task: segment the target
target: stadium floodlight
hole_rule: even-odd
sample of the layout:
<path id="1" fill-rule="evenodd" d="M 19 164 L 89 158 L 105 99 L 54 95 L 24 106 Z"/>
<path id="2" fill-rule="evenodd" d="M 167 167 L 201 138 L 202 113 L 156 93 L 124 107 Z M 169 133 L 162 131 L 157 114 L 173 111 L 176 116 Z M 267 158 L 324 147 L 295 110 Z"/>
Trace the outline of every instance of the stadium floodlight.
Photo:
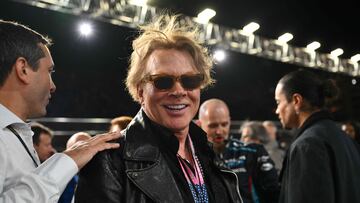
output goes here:
<path id="1" fill-rule="evenodd" d="M 321 45 L 319 42 L 315 41 L 311 43 L 306 46 L 306 49 L 310 51 L 314 51 L 320 47 Z"/>
<path id="2" fill-rule="evenodd" d="M 339 48 L 336 49 L 330 52 L 330 55 L 333 57 L 337 57 L 343 54 L 344 53 L 343 49 Z"/>
<path id="3" fill-rule="evenodd" d="M 213 57 L 216 62 L 222 62 L 226 57 L 225 51 L 223 50 L 216 50 L 214 53 Z"/>
<path id="4" fill-rule="evenodd" d="M 216 15 L 216 11 L 215 11 L 212 9 L 207 8 L 205 9 L 201 12 L 198 15 L 196 20 L 200 23 L 203 24 L 209 23 L 207 22 Z"/>
<path id="5" fill-rule="evenodd" d="M 279 37 L 278 38 L 278 42 L 283 43 L 281 44 L 285 44 L 292 39 L 293 39 L 293 35 L 290 33 L 285 33 Z"/>
<path id="6" fill-rule="evenodd" d="M 360 61 L 360 54 L 357 54 L 353 56 L 349 59 L 354 63 L 358 63 L 356 62 Z"/>
<path id="7" fill-rule="evenodd" d="M 83 23 L 80 23 L 79 27 L 79 31 L 81 35 L 86 37 L 92 34 L 93 30 L 91 24 L 86 22 L 81 22 Z"/>
<path id="8" fill-rule="evenodd" d="M 147 4 L 147 0 L 130 0 L 129 3 L 133 5 L 140 6 L 146 6 Z"/>
<path id="9" fill-rule="evenodd" d="M 252 22 L 243 27 L 243 31 L 244 33 L 249 35 L 250 34 L 251 34 L 260 28 L 260 25 L 259 24 L 255 22 Z"/>

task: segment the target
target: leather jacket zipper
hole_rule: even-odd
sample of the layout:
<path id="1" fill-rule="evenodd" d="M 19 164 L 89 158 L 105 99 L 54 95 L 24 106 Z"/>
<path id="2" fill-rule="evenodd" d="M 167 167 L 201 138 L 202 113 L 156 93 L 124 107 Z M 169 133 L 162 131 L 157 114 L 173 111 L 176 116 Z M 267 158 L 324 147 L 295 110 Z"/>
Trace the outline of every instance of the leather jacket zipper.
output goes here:
<path id="1" fill-rule="evenodd" d="M 227 170 L 221 169 L 220 169 L 222 172 L 229 173 L 234 175 L 236 179 L 236 190 L 239 197 L 241 201 L 241 203 L 243 203 L 243 200 L 240 193 L 239 188 L 239 182 L 238 177 L 235 172 Z"/>

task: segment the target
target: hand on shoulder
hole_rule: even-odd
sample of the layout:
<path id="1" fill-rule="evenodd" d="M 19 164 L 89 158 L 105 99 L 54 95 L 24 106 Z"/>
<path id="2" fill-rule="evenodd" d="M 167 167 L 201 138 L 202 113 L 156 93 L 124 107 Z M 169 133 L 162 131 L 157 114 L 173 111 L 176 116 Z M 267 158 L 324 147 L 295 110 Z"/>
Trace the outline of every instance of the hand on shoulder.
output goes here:
<path id="1" fill-rule="evenodd" d="M 81 141 L 77 142 L 68 149 L 63 152 L 74 160 L 80 170 L 83 167 L 99 152 L 107 149 L 111 149 L 118 148 L 120 147 L 119 143 L 116 143 L 108 142 L 117 139 L 121 137 L 121 135 L 120 131 L 115 131 L 117 132 L 111 132 L 97 135 L 85 141 Z"/>

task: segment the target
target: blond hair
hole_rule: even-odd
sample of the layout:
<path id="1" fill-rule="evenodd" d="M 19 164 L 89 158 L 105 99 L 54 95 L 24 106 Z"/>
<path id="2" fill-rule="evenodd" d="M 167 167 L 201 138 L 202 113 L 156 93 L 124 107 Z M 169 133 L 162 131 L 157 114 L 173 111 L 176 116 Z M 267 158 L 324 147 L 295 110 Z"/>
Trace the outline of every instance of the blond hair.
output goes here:
<path id="1" fill-rule="evenodd" d="M 195 66 L 199 73 L 204 74 L 204 81 L 201 87 L 202 89 L 214 82 L 210 74 L 213 62 L 206 48 L 200 45 L 197 38 L 199 33 L 196 27 L 188 25 L 180 25 L 179 20 L 179 16 L 161 15 L 150 24 L 140 27 L 141 35 L 134 40 L 132 44 L 133 50 L 130 60 L 130 64 L 126 81 L 126 86 L 130 94 L 135 101 L 139 101 L 138 91 L 138 87 L 142 82 L 145 76 L 145 65 L 148 58 L 154 50 L 163 49 L 175 49 L 188 52 L 190 54 L 194 61 Z"/>

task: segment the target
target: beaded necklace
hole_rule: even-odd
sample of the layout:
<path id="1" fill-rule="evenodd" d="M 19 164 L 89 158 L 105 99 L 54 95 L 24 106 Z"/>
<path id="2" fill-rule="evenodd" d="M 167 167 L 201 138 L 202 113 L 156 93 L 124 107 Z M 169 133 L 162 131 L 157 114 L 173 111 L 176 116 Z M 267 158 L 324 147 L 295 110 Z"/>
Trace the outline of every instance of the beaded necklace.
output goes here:
<path id="1" fill-rule="evenodd" d="M 183 159 L 178 153 L 177 156 L 178 160 L 184 175 L 186 179 L 192 194 L 195 203 L 208 203 L 209 201 L 204 179 L 204 177 L 201 165 L 196 155 L 190 135 L 188 135 L 188 140 L 187 144 L 190 146 L 192 157 L 194 161 L 194 167 L 192 167 L 189 161 L 185 159 Z"/>

